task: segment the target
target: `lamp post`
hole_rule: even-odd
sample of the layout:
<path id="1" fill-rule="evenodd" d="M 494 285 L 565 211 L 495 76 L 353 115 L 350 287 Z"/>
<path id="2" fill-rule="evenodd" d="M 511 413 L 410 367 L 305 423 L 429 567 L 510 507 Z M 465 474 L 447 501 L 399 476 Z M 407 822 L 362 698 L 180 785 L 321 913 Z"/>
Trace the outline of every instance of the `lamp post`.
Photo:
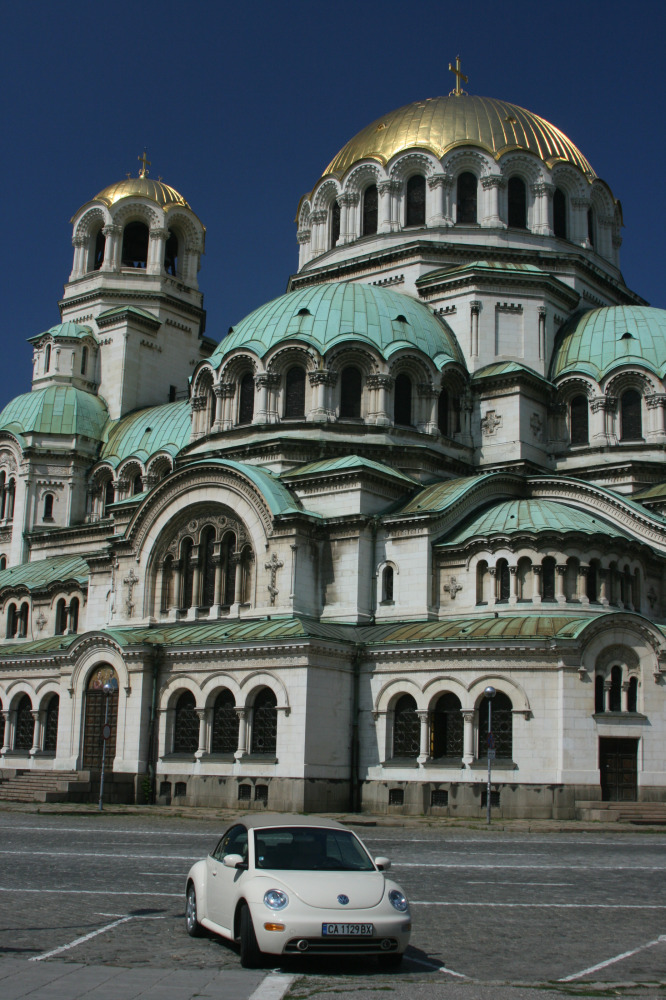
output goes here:
<path id="1" fill-rule="evenodd" d="M 116 678 L 112 677 L 104 683 L 102 690 L 105 696 L 105 716 L 104 725 L 102 731 L 102 760 L 100 784 L 99 810 L 103 811 L 103 796 L 106 748 L 107 741 L 110 736 L 111 728 L 108 723 L 108 716 L 109 698 L 118 688 L 118 683 Z"/>
<path id="2" fill-rule="evenodd" d="M 490 825 L 491 821 L 491 764 L 492 760 L 495 756 L 494 739 L 492 733 L 492 700 L 496 694 L 496 689 L 492 686 L 487 686 L 483 692 L 488 702 L 488 722 L 487 745 L 487 760 L 488 764 L 487 785 L 487 824 Z"/>

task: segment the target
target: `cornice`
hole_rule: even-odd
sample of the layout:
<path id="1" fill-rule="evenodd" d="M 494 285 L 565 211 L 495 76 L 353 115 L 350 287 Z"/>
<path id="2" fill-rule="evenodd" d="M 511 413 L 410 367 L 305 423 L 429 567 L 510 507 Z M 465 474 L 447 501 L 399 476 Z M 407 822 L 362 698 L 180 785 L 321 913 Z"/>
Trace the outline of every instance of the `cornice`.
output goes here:
<path id="1" fill-rule="evenodd" d="M 103 300 L 111 301 L 116 300 L 123 304 L 131 303 L 149 302 L 167 305 L 176 311 L 185 312 L 194 317 L 200 322 L 205 316 L 205 309 L 194 304 L 160 291 L 156 292 L 147 290 L 142 291 L 125 289 L 103 288 L 98 287 L 93 290 L 62 299 L 58 303 L 60 310 L 78 308 Z"/>

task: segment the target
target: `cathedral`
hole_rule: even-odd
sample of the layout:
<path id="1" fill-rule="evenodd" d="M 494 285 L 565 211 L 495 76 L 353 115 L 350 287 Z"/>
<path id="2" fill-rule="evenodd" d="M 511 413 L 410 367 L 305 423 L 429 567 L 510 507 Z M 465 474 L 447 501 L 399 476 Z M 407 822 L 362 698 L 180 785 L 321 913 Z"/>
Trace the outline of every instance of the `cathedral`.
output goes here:
<path id="1" fill-rule="evenodd" d="M 454 91 L 388 112 L 348 140 L 297 206 L 298 267 L 284 293 L 224 331 L 207 331 L 199 279 L 206 229 L 183 195 L 150 175 L 144 155 L 139 175 L 105 187 L 72 216 L 73 261 L 55 325 L 32 337 L 32 384 L 0 412 L 0 794 L 12 798 L 30 777 L 33 796 L 95 802 L 103 770 L 106 801 L 298 811 L 358 811 L 469 817 L 575 817 L 592 803 L 666 801 L 666 311 L 653 308 L 625 285 L 620 268 L 622 204 L 561 129 L 516 104 L 466 94 L 458 64 Z"/>

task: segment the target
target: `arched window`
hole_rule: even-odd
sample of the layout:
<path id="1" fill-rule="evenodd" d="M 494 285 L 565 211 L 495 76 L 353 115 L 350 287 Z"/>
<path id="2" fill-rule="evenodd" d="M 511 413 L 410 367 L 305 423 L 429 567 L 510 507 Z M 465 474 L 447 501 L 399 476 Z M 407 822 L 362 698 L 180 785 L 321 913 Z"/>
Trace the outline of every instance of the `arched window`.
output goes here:
<path id="1" fill-rule="evenodd" d="M 570 440 L 572 445 L 577 445 L 588 444 L 589 440 L 589 409 L 587 396 L 581 394 L 572 398 L 569 408 L 570 428 Z"/>
<path id="2" fill-rule="evenodd" d="M 29 696 L 23 695 L 19 701 L 17 708 L 14 744 L 14 749 L 18 751 L 28 751 L 33 747 L 34 725 L 34 720 L 32 714 L 32 704 Z"/>
<path id="3" fill-rule="evenodd" d="M 44 734 L 43 749 L 45 753 L 56 754 L 57 744 L 58 723 L 59 715 L 59 695 L 53 695 L 50 699 L 47 706 L 44 727 Z"/>
<path id="4" fill-rule="evenodd" d="M 604 712 L 605 708 L 605 702 L 604 677 L 598 673 L 595 677 L 595 714 L 600 714 Z"/>
<path id="5" fill-rule="evenodd" d="M 23 602 L 20 608 L 18 618 L 18 638 L 24 638 L 28 635 L 29 612 L 29 605 L 27 602 Z"/>
<path id="6" fill-rule="evenodd" d="M 627 693 L 627 712 L 637 713 L 637 697 L 638 681 L 637 677 L 632 676 L 629 681 Z"/>
<path id="7" fill-rule="evenodd" d="M 512 228 L 527 228 L 527 213 L 526 186 L 521 177 L 513 176 L 508 179 L 508 225 Z"/>
<path id="8" fill-rule="evenodd" d="M 62 598 L 58 600 L 56 605 L 55 624 L 55 635 L 61 635 L 65 634 L 67 623 L 67 609 L 66 600 Z"/>
<path id="9" fill-rule="evenodd" d="M 594 212 L 592 208 L 589 208 L 587 212 L 587 223 L 588 241 L 593 248 L 595 245 L 595 225 Z"/>
<path id="10" fill-rule="evenodd" d="M 414 758 L 418 756 L 420 748 L 420 725 L 416 710 L 416 703 L 412 695 L 403 695 L 398 700 L 394 709 L 393 732 L 393 750 L 392 757 L 397 758 Z"/>
<path id="11" fill-rule="evenodd" d="M 193 546 L 193 542 L 191 538 L 185 538 L 182 544 L 181 549 L 182 594 L 181 605 L 181 609 L 189 609 L 193 603 L 193 595 L 194 563 L 192 558 Z"/>
<path id="12" fill-rule="evenodd" d="M 43 512 L 43 521 L 53 521 L 53 506 L 54 498 L 53 494 L 48 493 L 44 495 Z"/>
<path id="13" fill-rule="evenodd" d="M 361 417 L 362 375 L 358 367 L 348 366 L 342 369 L 340 380 L 340 419 L 357 419 Z"/>
<path id="14" fill-rule="evenodd" d="M 496 603 L 508 603 L 510 595 L 510 573 L 508 563 L 506 559 L 498 559 L 496 566 Z"/>
<path id="15" fill-rule="evenodd" d="M 82 348 L 81 358 L 81 362 L 80 371 L 82 375 L 86 374 L 88 355 L 88 348 L 85 344 Z"/>
<path id="16" fill-rule="evenodd" d="M 218 754 L 234 754 L 238 746 L 239 719 L 235 709 L 235 703 L 234 698 L 230 691 L 225 690 L 218 694 L 213 707 L 213 713 L 211 747 L 211 753 Z"/>
<path id="17" fill-rule="evenodd" d="M 143 478 L 141 473 L 137 473 L 133 478 L 132 485 L 132 494 L 136 496 L 137 495 L 143 492 Z"/>
<path id="18" fill-rule="evenodd" d="M 491 719 L 491 724 L 494 744 L 497 758 L 511 761 L 513 755 L 512 732 L 513 707 L 509 696 L 498 690 L 492 700 Z M 484 696 L 479 705 L 479 720 L 478 731 L 479 735 L 478 758 L 485 758 L 487 754 L 488 740 L 488 699 Z"/>
<path id="19" fill-rule="evenodd" d="M 92 266 L 92 270 L 100 270 L 103 264 L 105 252 L 105 236 L 101 228 L 96 234 Z"/>
<path id="20" fill-rule="evenodd" d="M 460 699 L 454 693 L 446 693 L 439 698 L 431 715 L 430 742 L 430 754 L 432 758 L 463 758 L 463 721 Z"/>
<path id="21" fill-rule="evenodd" d="M 68 630 L 70 634 L 74 634 L 78 632 L 79 612 L 79 599 L 75 597 L 70 600 L 69 611 L 69 628 Z"/>
<path id="22" fill-rule="evenodd" d="M 4 519 L 6 516 L 7 489 L 5 472 L 3 470 L 0 474 L 0 519 Z"/>
<path id="23" fill-rule="evenodd" d="M 299 366 L 293 366 L 286 371 L 285 382 L 285 393 L 284 418 L 288 419 L 292 418 L 303 418 L 305 414 L 305 370 Z"/>
<path id="24" fill-rule="evenodd" d="M 165 271 L 168 275 L 177 276 L 178 270 L 178 238 L 176 234 L 170 231 L 165 244 L 164 267 Z"/>
<path id="25" fill-rule="evenodd" d="M 478 184 L 476 176 L 470 172 L 464 172 L 458 176 L 457 185 L 457 209 L 456 220 L 458 224 L 476 224 L 477 220 L 477 190 Z"/>
<path id="26" fill-rule="evenodd" d="M 277 700 L 273 691 L 267 688 L 262 688 L 255 697 L 252 721 L 251 753 L 270 754 L 275 755 L 277 746 Z"/>
<path id="27" fill-rule="evenodd" d="M 567 602 L 579 603 L 579 560 L 575 557 L 570 557 L 567 561 L 564 582 L 564 589 Z"/>
<path id="28" fill-rule="evenodd" d="M 5 555 L 1 555 L 0 558 L 0 571 L 5 570 L 7 567 L 7 558 Z"/>
<path id="29" fill-rule="evenodd" d="M 411 426 L 412 420 L 412 385 L 410 377 L 406 373 L 401 373 L 396 377 L 394 389 L 394 422 L 396 425 Z"/>
<path id="30" fill-rule="evenodd" d="M 5 517 L 9 520 L 13 520 L 15 496 L 15 481 L 12 477 L 7 484 L 6 494 Z"/>
<path id="31" fill-rule="evenodd" d="M 104 516 L 110 516 L 110 512 L 107 508 L 115 502 L 115 494 L 113 481 L 112 479 L 108 479 L 105 484 L 104 489 Z"/>
<path id="32" fill-rule="evenodd" d="M 149 238 L 149 229 L 143 222 L 136 221 L 128 224 L 124 229 L 122 247 L 121 266 L 128 268 L 140 268 L 145 269 L 147 265 Z"/>
<path id="33" fill-rule="evenodd" d="M 16 637 L 18 629 L 18 612 L 15 604 L 11 603 L 7 609 L 7 621 L 6 638 L 12 638 Z"/>
<path id="34" fill-rule="evenodd" d="M 215 532 L 214 527 L 208 526 L 202 532 L 200 544 L 201 572 L 201 586 L 202 590 L 201 605 L 210 608 L 215 602 L 215 562 L 214 558 Z"/>
<path id="35" fill-rule="evenodd" d="M 162 572 L 161 603 L 160 609 L 162 613 L 166 614 L 175 603 L 174 584 L 174 560 L 172 555 L 168 555 L 163 562 Z"/>
<path id="36" fill-rule="evenodd" d="M 394 569 L 390 566 L 385 566 L 382 572 L 382 603 L 393 603 L 394 599 Z"/>
<path id="37" fill-rule="evenodd" d="M 543 602 L 554 602 L 556 599 L 555 586 L 555 569 L 556 563 L 554 557 L 547 557 L 542 560 L 541 575 L 541 597 Z"/>
<path id="38" fill-rule="evenodd" d="M 51 345 L 47 343 L 45 351 L 44 368 L 44 372 L 46 373 L 50 370 L 51 356 Z"/>
<path id="39" fill-rule="evenodd" d="M 340 206 L 336 200 L 332 204 L 330 212 L 330 247 L 331 249 L 335 247 L 340 237 L 340 221 L 341 215 Z"/>
<path id="40" fill-rule="evenodd" d="M 242 378 L 240 383 L 239 402 L 239 410 L 238 421 L 240 425 L 252 423 L 254 412 L 254 403 L 255 393 L 254 378 L 251 373 L 246 373 Z"/>
<path id="41" fill-rule="evenodd" d="M 193 754 L 198 750 L 199 720 L 195 710 L 195 697 L 188 691 L 180 695 L 176 703 L 174 716 L 173 753 Z"/>
<path id="42" fill-rule="evenodd" d="M 642 439 L 642 424 L 641 397 L 638 391 L 633 389 L 629 389 L 622 394 L 620 402 L 620 440 L 625 441 L 634 441 Z"/>
<path id="43" fill-rule="evenodd" d="M 567 209 L 566 196 L 564 192 L 561 188 L 557 187 L 554 193 L 553 200 L 553 228 L 555 237 L 567 239 Z"/>
<path id="44" fill-rule="evenodd" d="M 242 550 L 240 557 L 240 565 L 239 569 L 240 575 L 240 592 L 238 595 L 238 601 L 242 604 L 249 604 L 251 599 L 251 585 L 252 573 L 253 553 L 250 545 L 246 545 Z"/>
<path id="45" fill-rule="evenodd" d="M 614 712 L 620 712 L 622 709 L 622 670 L 620 666 L 616 665 L 611 668 L 611 682 L 609 694 L 609 711 Z"/>
<path id="46" fill-rule="evenodd" d="M 405 227 L 425 225 L 426 191 L 425 177 L 422 175 L 414 175 L 408 179 L 406 189 Z"/>
<path id="47" fill-rule="evenodd" d="M 445 436 L 449 436 L 449 411 L 450 403 L 448 391 L 442 387 L 438 399 L 438 430 Z"/>
<path id="48" fill-rule="evenodd" d="M 531 602 L 533 594 L 533 577 L 531 560 L 527 557 L 522 557 L 518 560 L 517 569 L 517 596 L 519 601 L 524 603 Z"/>
<path id="49" fill-rule="evenodd" d="M 363 194 L 362 219 L 362 227 L 361 236 L 376 234 L 378 226 L 378 192 L 376 184 L 372 184 L 367 187 Z"/>
<path id="50" fill-rule="evenodd" d="M 490 578 L 487 560 L 482 560 L 477 564 L 476 573 L 476 604 L 487 604 L 489 599 L 489 580 Z"/>

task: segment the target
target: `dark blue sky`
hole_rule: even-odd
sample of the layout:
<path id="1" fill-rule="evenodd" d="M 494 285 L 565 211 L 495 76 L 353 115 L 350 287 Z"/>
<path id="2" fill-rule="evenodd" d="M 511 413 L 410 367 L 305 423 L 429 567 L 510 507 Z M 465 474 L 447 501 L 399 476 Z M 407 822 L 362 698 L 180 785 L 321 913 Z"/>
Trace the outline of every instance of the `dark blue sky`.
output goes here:
<path id="1" fill-rule="evenodd" d="M 22 6 L 3 0 L 0 79 L 3 95 L 1 176 L 3 235 L 0 244 L 4 304 L 0 343 L 5 362 L 0 371 L 0 403 L 30 388 L 31 352 L 25 340 L 59 321 L 57 302 L 72 264 L 70 217 L 102 188 L 138 170 L 137 156 L 147 147 L 152 173 L 181 191 L 208 229 L 200 280 L 208 313 L 207 334 L 217 340 L 253 308 L 283 292 L 297 261 L 294 217 L 300 196 L 311 189 L 330 160 L 350 137 L 381 114 L 415 100 L 448 93 L 455 82 L 447 64 L 460 52 L 470 93 L 507 100 L 532 110 L 558 126 L 576 143 L 622 203 L 625 223 L 621 263 L 626 282 L 653 305 L 666 307 L 663 236 L 666 208 L 664 115 L 666 6 L 657 0 L 581 0 L 542 4 L 512 0 L 504 3 L 398 2 L 260 2 L 117 0 L 112 4 L 59 0 L 23 0 Z"/>

